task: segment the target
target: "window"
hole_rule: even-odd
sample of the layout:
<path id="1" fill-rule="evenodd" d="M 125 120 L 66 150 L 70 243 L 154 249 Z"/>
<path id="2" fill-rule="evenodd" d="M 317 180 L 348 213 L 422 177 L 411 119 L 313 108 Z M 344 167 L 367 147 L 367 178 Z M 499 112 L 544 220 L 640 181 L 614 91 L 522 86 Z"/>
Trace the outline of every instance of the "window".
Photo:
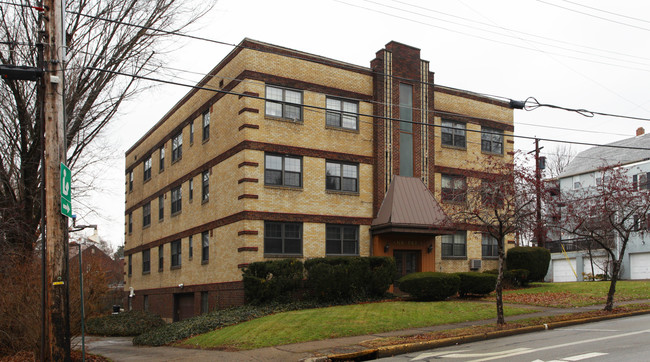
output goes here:
<path id="1" fill-rule="evenodd" d="M 159 272 L 163 271 L 164 261 L 164 245 L 160 245 L 158 249 L 159 262 L 158 269 Z"/>
<path id="2" fill-rule="evenodd" d="M 354 130 L 358 130 L 358 102 L 354 102 L 331 98 L 328 97 L 326 101 L 326 106 L 327 110 L 326 115 L 326 126 L 335 127 Z"/>
<path id="3" fill-rule="evenodd" d="M 160 195 L 158 199 L 159 213 L 159 221 L 162 221 L 164 218 L 164 195 Z"/>
<path id="4" fill-rule="evenodd" d="M 132 274 L 132 255 L 129 255 L 128 258 L 128 276 L 130 277 Z"/>
<path id="5" fill-rule="evenodd" d="M 194 140 L 194 121 L 191 121 L 189 125 L 190 137 L 190 145 L 192 145 Z"/>
<path id="6" fill-rule="evenodd" d="M 193 200 L 193 178 L 190 178 L 189 181 L 189 199 L 190 201 Z"/>
<path id="7" fill-rule="evenodd" d="M 441 143 L 444 145 L 456 147 L 461 148 L 466 148 L 466 124 L 462 122 L 458 122 L 442 119 L 441 138 Z"/>
<path id="8" fill-rule="evenodd" d="M 399 173 L 401 176 L 414 177 L 413 129 L 413 124 L 411 123 L 413 120 L 413 86 L 409 84 L 401 83 L 399 85 L 399 119 L 405 122 L 400 122 L 399 131 Z"/>
<path id="9" fill-rule="evenodd" d="M 336 190 L 341 191 L 358 192 L 358 165 L 354 164 L 349 164 L 327 161 L 326 164 L 326 190 Z"/>
<path id="10" fill-rule="evenodd" d="M 129 213 L 128 216 L 128 233 L 131 234 L 133 229 L 133 217 L 132 213 Z"/>
<path id="11" fill-rule="evenodd" d="M 641 190 L 650 190 L 650 173 L 642 173 L 638 174 L 638 189 Z"/>
<path id="12" fill-rule="evenodd" d="M 145 274 L 150 272 L 151 263 L 150 258 L 150 249 L 148 249 L 142 251 L 142 273 Z"/>
<path id="13" fill-rule="evenodd" d="M 465 202 L 466 198 L 466 181 L 465 177 L 461 176 L 453 175 L 449 175 L 443 174 L 442 178 L 441 197 L 443 201 L 458 202 Z"/>
<path id="14" fill-rule="evenodd" d="M 359 255 L 358 226 L 354 225 L 326 225 L 326 255 Z"/>
<path id="15" fill-rule="evenodd" d="M 500 182 L 492 182 L 489 180 L 481 180 L 481 186 L 479 190 L 483 205 L 489 208 L 500 208 L 504 206 L 505 200 L 504 194 L 507 193 L 507 190 L 503 190 L 503 184 Z"/>
<path id="16" fill-rule="evenodd" d="M 150 310 L 149 309 L 149 297 L 148 295 L 144 295 L 143 298 L 143 309 L 146 311 Z"/>
<path id="17" fill-rule="evenodd" d="M 193 256 L 193 237 L 194 236 L 190 235 L 188 240 L 189 258 L 191 260 Z"/>
<path id="18" fill-rule="evenodd" d="M 133 189 L 133 171 L 130 171 L 129 174 L 129 178 L 128 183 L 129 187 L 129 191 L 130 193 Z"/>
<path id="19" fill-rule="evenodd" d="M 179 238 L 178 240 L 172 241 L 171 244 L 171 267 L 173 268 L 182 266 L 181 265 L 181 241 Z"/>
<path id="20" fill-rule="evenodd" d="M 292 90 L 269 86 L 266 86 L 266 116 L 282 118 L 298 121 L 302 121 L 302 92 L 298 91 Z"/>
<path id="21" fill-rule="evenodd" d="M 205 202 L 209 200 L 209 171 L 207 170 L 202 172 L 202 202 Z"/>
<path id="22" fill-rule="evenodd" d="M 144 165 L 143 180 L 146 181 L 150 179 L 151 179 L 151 173 L 152 161 L 151 156 L 148 156 L 146 160 L 144 161 Z"/>
<path id="23" fill-rule="evenodd" d="M 174 215 L 178 213 L 182 210 L 182 190 L 181 186 L 177 186 L 171 190 L 171 211 L 172 215 Z"/>
<path id="24" fill-rule="evenodd" d="M 172 163 L 177 161 L 178 160 L 182 157 L 182 131 L 172 137 Z"/>
<path id="25" fill-rule="evenodd" d="M 202 291 L 201 294 L 201 314 L 204 314 L 208 312 L 208 306 L 209 308 L 208 299 L 208 295 L 209 295 L 207 291 Z"/>
<path id="26" fill-rule="evenodd" d="M 207 111 L 202 114 L 202 140 L 205 141 L 209 139 L 210 137 L 210 115 L 209 111 Z"/>
<path id="27" fill-rule="evenodd" d="M 573 189 L 578 189 L 582 188 L 582 184 L 581 182 L 580 175 L 578 175 L 572 177 L 572 184 Z"/>
<path id="28" fill-rule="evenodd" d="M 265 221 L 264 254 L 281 254 L 302 255 L 302 223 L 274 222 Z"/>
<path id="29" fill-rule="evenodd" d="M 442 257 L 466 257 L 466 231 L 459 231 L 454 234 L 450 235 L 442 235 Z"/>
<path id="30" fill-rule="evenodd" d="M 493 153 L 498 154 L 503 154 L 503 131 L 498 129 L 483 127 L 481 135 L 481 148 L 483 152 Z"/>
<path id="31" fill-rule="evenodd" d="M 302 159 L 298 157 L 273 155 L 267 155 L 265 157 L 265 184 L 270 185 L 276 185 L 296 187 L 302 187 Z"/>
<path id="32" fill-rule="evenodd" d="M 152 203 L 148 202 L 147 203 L 143 205 L 143 228 L 149 226 L 151 221 L 151 204 Z"/>
<path id="33" fill-rule="evenodd" d="M 202 249 L 202 262 L 207 262 L 209 259 L 209 233 L 208 231 L 204 231 L 201 235 Z"/>
<path id="34" fill-rule="evenodd" d="M 164 145 L 160 147 L 159 152 L 159 172 L 161 172 L 164 170 L 165 164 L 165 150 Z"/>
<path id="35" fill-rule="evenodd" d="M 482 234 L 482 257 L 498 257 L 498 244 L 497 239 L 492 236 L 488 234 Z"/>

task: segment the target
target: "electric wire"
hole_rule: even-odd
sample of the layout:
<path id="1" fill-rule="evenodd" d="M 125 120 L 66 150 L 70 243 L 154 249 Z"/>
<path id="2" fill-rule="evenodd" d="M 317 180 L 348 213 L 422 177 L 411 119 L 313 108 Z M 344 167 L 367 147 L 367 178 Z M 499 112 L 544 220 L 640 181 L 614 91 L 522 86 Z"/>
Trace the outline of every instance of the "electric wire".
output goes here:
<path id="1" fill-rule="evenodd" d="M 629 16 L 605 10 L 590 6 L 571 1 L 567 0 L 562 0 L 565 2 L 573 4 L 577 6 L 588 8 L 594 10 L 612 15 L 613 15 L 633 20 L 648 23 L 650 23 L 650 21 L 643 19 Z"/>
<path id="2" fill-rule="evenodd" d="M 539 2 L 552 6 L 557 7 L 562 9 L 580 14 L 613 23 L 634 28 L 645 31 L 650 31 L 650 28 L 646 28 L 623 22 L 596 15 L 584 12 L 567 7 L 542 0 L 536 0 Z"/>

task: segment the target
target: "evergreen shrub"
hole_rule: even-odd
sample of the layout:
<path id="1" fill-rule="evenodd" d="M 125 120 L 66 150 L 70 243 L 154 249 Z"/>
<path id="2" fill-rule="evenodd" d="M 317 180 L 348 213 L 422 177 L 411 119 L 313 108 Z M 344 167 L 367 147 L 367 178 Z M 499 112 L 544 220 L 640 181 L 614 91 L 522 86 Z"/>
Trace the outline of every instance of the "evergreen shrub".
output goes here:
<path id="1" fill-rule="evenodd" d="M 398 280 L 399 289 L 404 292 L 408 293 L 413 297 L 419 300 L 443 300 L 457 293 L 460 285 L 460 278 L 457 274 L 452 274 L 436 272 L 420 272 L 407 275 Z"/>

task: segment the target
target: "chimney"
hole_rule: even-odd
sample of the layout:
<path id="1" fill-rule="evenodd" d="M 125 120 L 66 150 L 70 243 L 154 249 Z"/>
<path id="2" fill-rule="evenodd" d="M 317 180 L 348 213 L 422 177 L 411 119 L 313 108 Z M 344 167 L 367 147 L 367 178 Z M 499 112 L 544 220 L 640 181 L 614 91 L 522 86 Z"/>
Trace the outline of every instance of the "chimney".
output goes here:
<path id="1" fill-rule="evenodd" d="M 644 135 L 645 131 L 643 127 L 638 127 L 640 128 L 637 128 L 636 132 L 636 136 L 639 136 Z"/>

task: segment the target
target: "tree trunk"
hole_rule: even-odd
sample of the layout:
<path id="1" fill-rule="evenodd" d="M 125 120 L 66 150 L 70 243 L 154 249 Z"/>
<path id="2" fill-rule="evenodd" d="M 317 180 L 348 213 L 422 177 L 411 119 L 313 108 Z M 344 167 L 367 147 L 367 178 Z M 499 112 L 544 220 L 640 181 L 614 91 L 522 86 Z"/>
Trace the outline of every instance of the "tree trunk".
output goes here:
<path id="1" fill-rule="evenodd" d="M 503 277 L 504 259 L 505 255 L 504 248 L 502 247 L 503 239 L 499 246 L 499 251 L 498 272 L 497 281 L 495 290 L 496 292 L 496 298 L 497 320 L 497 325 L 504 325 L 505 323 L 503 305 L 502 290 L 503 288 L 502 283 Z"/>
<path id="2" fill-rule="evenodd" d="M 606 304 L 604 310 L 606 311 L 610 311 L 613 309 L 614 299 L 616 284 L 618 280 L 619 276 L 621 261 L 620 259 L 614 259 L 613 265 L 612 276 L 609 291 L 608 291 Z"/>

